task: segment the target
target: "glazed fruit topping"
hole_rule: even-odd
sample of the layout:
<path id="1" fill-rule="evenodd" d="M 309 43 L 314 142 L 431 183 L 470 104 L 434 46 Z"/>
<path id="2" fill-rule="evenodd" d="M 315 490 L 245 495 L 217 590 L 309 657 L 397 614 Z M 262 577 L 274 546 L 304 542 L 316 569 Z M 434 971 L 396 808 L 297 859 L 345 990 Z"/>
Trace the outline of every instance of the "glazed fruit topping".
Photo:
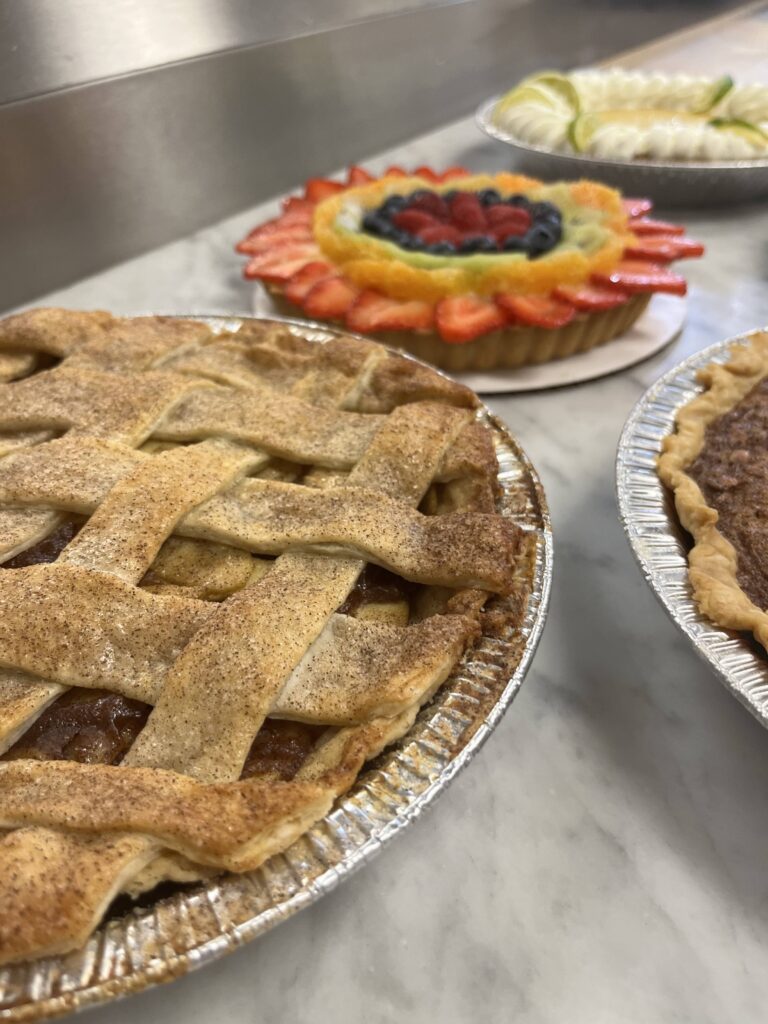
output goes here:
<path id="1" fill-rule="evenodd" d="M 496 190 L 488 188 L 477 192 L 453 190 L 440 194 L 431 190 L 421 189 L 409 195 L 392 194 L 376 209 L 368 212 L 363 219 L 363 232 L 391 242 L 407 250 L 424 252 L 433 255 L 468 255 L 478 253 L 494 254 L 516 252 L 534 259 L 547 253 L 559 243 L 562 237 L 562 217 L 556 206 L 546 202 L 533 202 L 522 194 L 504 197 Z"/>

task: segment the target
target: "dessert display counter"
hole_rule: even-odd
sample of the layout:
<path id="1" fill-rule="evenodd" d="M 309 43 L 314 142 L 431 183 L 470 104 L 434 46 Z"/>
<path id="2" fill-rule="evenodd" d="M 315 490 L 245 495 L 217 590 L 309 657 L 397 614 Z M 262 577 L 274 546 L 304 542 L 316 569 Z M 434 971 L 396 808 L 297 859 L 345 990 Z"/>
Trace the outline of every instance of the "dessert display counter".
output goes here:
<path id="1" fill-rule="evenodd" d="M 178 1024 L 222 1019 L 238 1024 L 260 1020 L 283 1024 L 313 1019 L 346 1022 L 513 1020 L 526 1024 L 673 1021 L 756 1024 L 763 1019 L 768 987 L 762 966 L 768 911 L 764 850 L 768 837 L 768 745 L 764 728 L 721 688 L 645 586 L 623 534 L 614 499 L 614 459 L 619 434 L 633 403 L 662 373 L 704 347 L 768 323 L 765 253 L 768 205 L 764 202 L 684 212 L 688 233 L 706 245 L 706 256 L 687 265 L 689 314 L 681 334 L 664 350 L 622 372 L 574 386 L 485 399 L 491 411 L 508 425 L 538 469 L 548 498 L 555 541 L 555 570 L 548 624 L 515 708 L 434 810 L 342 888 L 259 940 L 199 972 L 117 1004 L 89 1011 L 92 1024 L 130 1024 L 144 1018 Z M 278 197 L 131 260 L 35 299 L 37 305 L 109 309 L 119 314 L 176 313 L 248 315 L 253 287 L 242 279 L 232 246 L 256 223 L 278 213 Z M 729 58 L 741 79 L 768 79 L 768 6 L 757 4 L 621 57 L 624 66 L 699 71 Z M 479 132 L 468 109 L 466 118 L 364 160 L 374 174 L 390 166 L 462 166 L 497 173 L 510 169 L 510 150 Z"/>

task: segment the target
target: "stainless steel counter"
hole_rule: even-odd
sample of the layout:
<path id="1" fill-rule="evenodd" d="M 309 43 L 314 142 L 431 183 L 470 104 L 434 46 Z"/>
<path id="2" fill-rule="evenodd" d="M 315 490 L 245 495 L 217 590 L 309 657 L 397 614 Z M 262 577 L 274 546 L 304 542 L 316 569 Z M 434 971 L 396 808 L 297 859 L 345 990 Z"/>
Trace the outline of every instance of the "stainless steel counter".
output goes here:
<path id="1" fill-rule="evenodd" d="M 444 5 L 422 0 L 329 0 L 325 4 L 202 0 L 153 4 L 146 0 L 71 0 L 66 5 L 54 0 L 0 0 L 0 279 L 0 309 L 6 309 L 128 257 L 189 233 L 290 186 L 469 113 L 483 97 L 539 66 L 568 67 L 592 62 L 735 5 L 734 0 L 650 0 L 628 3 L 618 0 L 473 0 Z"/>

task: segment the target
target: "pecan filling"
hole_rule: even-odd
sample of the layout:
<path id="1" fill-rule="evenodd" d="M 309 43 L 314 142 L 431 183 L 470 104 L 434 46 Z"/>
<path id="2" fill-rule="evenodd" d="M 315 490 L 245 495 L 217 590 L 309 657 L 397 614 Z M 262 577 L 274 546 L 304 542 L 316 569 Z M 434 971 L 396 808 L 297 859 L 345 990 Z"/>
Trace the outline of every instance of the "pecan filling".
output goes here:
<path id="1" fill-rule="evenodd" d="M 368 564 L 361 574 L 356 585 L 339 609 L 340 614 L 354 615 L 362 607 L 367 604 L 396 602 L 407 598 L 409 590 L 408 584 L 403 580 L 379 566 Z"/>
<path id="2" fill-rule="evenodd" d="M 718 512 L 718 529 L 736 550 L 738 558 L 738 580 L 745 593 L 759 608 L 768 609 L 768 457 L 768 377 L 762 381 L 734 408 L 717 419 L 707 428 L 704 445 L 698 457 L 688 469 L 689 475 L 697 482 L 708 504 Z"/>
<path id="3" fill-rule="evenodd" d="M 145 724 L 151 709 L 149 705 L 103 690 L 73 688 L 54 702 L 3 757 L 8 760 L 23 758 L 39 760 L 71 760 L 84 763 L 116 764 L 120 762 Z"/>
<path id="4" fill-rule="evenodd" d="M 8 751 L 0 759 L 70 760 L 82 763 L 117 764 L 122 760 L 145 725 L 151 711 L 150 705 L 102 690 L 73 688 L 56 700 Z M 241 778 L 269 775 L 287 781 L 294 777 L 326 727 L 283 720 L 267 719 L 257 735 L 246 760 Z"/>
<path id="5" fill-rule="evenodd" d="M 0 568 L 7 569 L 21 568 L 37 564 L 50 563 L 56 560 L 64 549 L 78 533 L 85 522 L 85 518 L 72 515 L 66 518 L 55 530 L 38 542 L 2 564 Z"/>

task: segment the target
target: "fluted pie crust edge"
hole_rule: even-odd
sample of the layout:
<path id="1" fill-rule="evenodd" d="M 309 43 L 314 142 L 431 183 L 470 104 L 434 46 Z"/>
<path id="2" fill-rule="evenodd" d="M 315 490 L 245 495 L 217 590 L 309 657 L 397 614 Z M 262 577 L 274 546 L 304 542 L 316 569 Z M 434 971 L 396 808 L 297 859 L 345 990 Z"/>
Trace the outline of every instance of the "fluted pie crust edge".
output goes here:
<path id="1" fill-rule="evenodd" d="M 747 343 L 733 346 L 727 364 L 712 363 L 699 371 L 696 377 L 706 390 L 677 412 L 675 433 L 665 438 L 658 462 L 658 473 L 663 483 L 673 491 L 676 510 L 682 525 L 695 540 L 688 555 L 689 575 L 695 602 L 702 613 L 719 627 L 752 632 L 757 640 L 768 649 L 768 613 L 754 604 L 741 587 L 738 578 L 738 556 L 734 547 L 718 529 L 718 513 L 707 502 L 699 486 L 686 471 L 704 448 L 706 428 L 717 419 L 737 406 L 768 373 L 768 331 L 753 333 Z"/>

